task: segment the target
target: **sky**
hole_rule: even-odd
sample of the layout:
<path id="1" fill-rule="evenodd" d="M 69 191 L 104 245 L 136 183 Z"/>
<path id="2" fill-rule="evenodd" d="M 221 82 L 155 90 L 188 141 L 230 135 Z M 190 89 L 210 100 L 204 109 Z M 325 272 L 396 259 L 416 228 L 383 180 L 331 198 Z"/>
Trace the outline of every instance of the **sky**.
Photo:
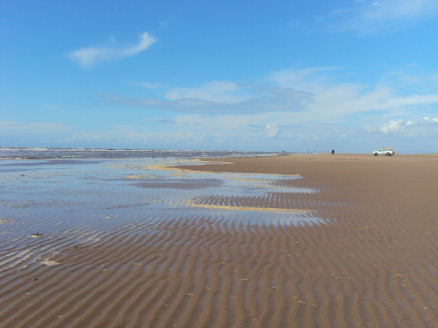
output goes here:
<path id="1" fill-rule="evenodd" d="M 0 146 L 140 148 L 314 152 L 370 152 L 382 146 L 390 146 L 400 153 L 438 152 L 438 0 L 314 1 L 305 0 L 235 1 L 130 1 L 50 1 L 1 0 L 0 5 Z"/>

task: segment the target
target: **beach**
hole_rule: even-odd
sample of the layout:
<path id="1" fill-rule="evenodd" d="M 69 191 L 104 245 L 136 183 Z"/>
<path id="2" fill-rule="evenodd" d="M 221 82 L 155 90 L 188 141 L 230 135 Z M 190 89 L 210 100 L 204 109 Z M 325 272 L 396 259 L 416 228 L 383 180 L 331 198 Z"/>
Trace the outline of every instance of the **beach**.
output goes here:
<path id="1" fill-rule="evenodd" d="M 1 179 L 0 252 L 0 327 L 436 327 L 438 323 L 438 172 L 438 155 L 398 155 L 387 157 L 353 154 L 282 155 L 280 156 L 236 157 L 181 162 L 147 162 L 136 160 L 63 162 L 41 160 L 33 166 L 17 161 L 7 162 Z"/>

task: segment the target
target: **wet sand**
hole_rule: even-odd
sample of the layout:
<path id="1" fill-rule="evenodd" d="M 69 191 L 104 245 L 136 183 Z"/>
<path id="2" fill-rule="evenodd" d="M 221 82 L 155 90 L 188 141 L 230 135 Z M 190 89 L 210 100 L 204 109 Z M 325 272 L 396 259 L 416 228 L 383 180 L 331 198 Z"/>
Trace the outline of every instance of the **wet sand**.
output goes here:
<path id="1" fill-rule="evenodd" d="M 279 225 L 246 223 L 242 221 L 227 221 L 226 217 L 181 215 L 161 221 L 157 219 L 124 221 L 109 230 L 83 230 L 84 234 L 97 242 L 80 243 L 74 234 L 35 235 L 22 249 L 13 249 L 4 242 L 0 247 L 0 327 L 434 327 L 438 326 L 438 155 L 426 155 L 383 157 L 374 158 L 368 155 L 337 155 L 302 155 L 256 158 L 231 158 L 223 160 L 234 164 L 212 164 L 184 167 L 189 170 L 203 170 L 207 172 L 232 172 L 301 175 L 303 179 L 277 179 L 267 196 L 224 195 L 199 197 L 190 201 L 212 212 L 214 207 L 235 207 L 308 210 L 325 220 L 323 224 Z M 294 193 L 285 192 L 282 186 L 315 189 L 319 192 Z M 42 259 L 40 265 L 23 266 L 33 253 L 38 251 Z M 0 229 L 15 224 L 16 218 L 2 217 Z M 46 248 L 57 250 L 46 257 L 40 252 Z"/>

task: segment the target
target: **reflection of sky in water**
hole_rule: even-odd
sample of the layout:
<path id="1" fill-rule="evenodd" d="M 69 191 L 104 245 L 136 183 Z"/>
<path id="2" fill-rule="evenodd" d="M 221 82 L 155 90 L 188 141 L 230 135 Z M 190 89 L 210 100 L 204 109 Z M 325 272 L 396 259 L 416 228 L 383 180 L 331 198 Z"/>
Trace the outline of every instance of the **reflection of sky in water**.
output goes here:
<path id="1" fill-rule="evenodd" d="M 195 208 L 187 205 L 190 200 L 206 196 L 217 196 L 264 197 L 273 192 L 292 193 L 310 193 L 315 191 L 311 189 L 288 187 L 278 183 L 282 179 L 296 179 L 300 177 L 261 174 L 209 173 L 196 173 L 150 169 L 147 165 L 170 163 L 185 163 L 174 159 L 110 159 L 112 160 L 89 161 L 83 160 L 79 163 L 53 161 L 49 164 L 16 166 L 10 164 L 30 163 L 32 161 L 1 161 L 0 169 L 0 218 L 10 220 L 0 222 L 0 239 L 19 233 L 34 233 L 36 228 L 44 232 L 57 231 L 61 228 L 80 228 L 85 226 L 98 229 L 110 229 L 137 220 L 155 219 L 161 221 L 171 219 L 186 218 L 218 220 L 232 224 L 240 223 L 261 224 L 292 224 L 296 225 L 321 223 L 323 221 L 308 214 L 220 209 Z"/>

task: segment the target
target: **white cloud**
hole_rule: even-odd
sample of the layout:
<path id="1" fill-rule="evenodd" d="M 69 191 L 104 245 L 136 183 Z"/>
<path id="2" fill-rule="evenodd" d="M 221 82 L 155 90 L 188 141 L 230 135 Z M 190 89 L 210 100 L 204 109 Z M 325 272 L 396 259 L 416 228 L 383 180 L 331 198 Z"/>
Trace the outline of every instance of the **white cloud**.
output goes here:
<path id="1" fill-rule="evenodd" d="M 429 122 L 438 123 L 438 118 L 436 118 L 424 117 L 423 120 L 427 122 Z"/>
<path id="2" fill-rule="evenodd" d="M 136 55 L 150 47 L 154 43 L 158 40 L 151 36 L 145 32 L 140 35 L 140 41 L 135 45 L 130 45 L 123 47 L 87 47 L 76 50 L 69 53 L 68 57 L 83 67 L 90 67 L 98 62 L 115 60 L 124 58 Z"/>
<path id="3" fill-rule="evenodd" d="M 265 127 L 266 137 L 270 138 L 274 138 L 279 135 L 279 130 L 277 126 L 273 123 L 268 123 Z"/>
<path id="4" fill-rule="evenodd" d="M 438 132 L 438 118 L 424 117 L 420 119 L 415 119 L 407 120 L 399 118 L 400 119 L 393 119 L 383 124 L 378 128 L 376 129 L 370 126 L 366 130 L 371 133 L 379 132 L 386 135 L 395 135 L 407 137 L 411 137 L 426 136 Z"/>
<path id="5" fill-rule="evenodd" d="M 438 15 L 438 0 L 366 0 L 357 2 L 360 3 L 354 7 L 336 11 L 343 16 L 341 26 L 346 29 L 355 30 L 363 34 L 368 34 L 380 31 L 386 31 L 390 32 L 399 30 L 405 28 L 425 19 L 433 17 Z"/>
<path id="6" fill-rule="evenodd" d="M 392 120 L 380 127 L 380 131 L 385 134 L 391 133 L 395 133 L 400 132 L 400 130 L 404 129 L 403 121 L 402 119 L 398 119 L 396 120 Z"/>

